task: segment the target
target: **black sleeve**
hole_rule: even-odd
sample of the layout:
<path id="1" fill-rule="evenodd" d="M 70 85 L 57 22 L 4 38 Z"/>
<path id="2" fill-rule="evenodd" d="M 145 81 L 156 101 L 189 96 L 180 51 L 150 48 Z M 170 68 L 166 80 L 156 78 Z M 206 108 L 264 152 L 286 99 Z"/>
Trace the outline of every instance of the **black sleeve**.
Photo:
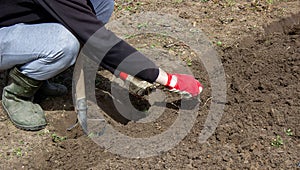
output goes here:
<path id="1" fill-rule="evenodd" d="M 79 41 L 87 47 L 84 51 L 89 58 L 94 59 L 100 59 L 104 63 L 109 66 L 115 69 L 118 68 L 118 70 L 123 71 L 132 75 L 136 75 L 141 78 L 150 82 L 154 82 L 158 75 L 158 69 L 156 65 L 150 60 L 140 53 L 134 48 L 124 41 L 119 38 L 113 33 L 105 28 L 104 24 L 97 19 L 92 9 L 89 5 L 87 0 L 34 0 L 38 4 L 59 22 L 65 26 L 68 29 L 77 37 Z M 143 71 L 138 74 L 135 72 L 138 70 L 143 70 Z M 152 68 L 145 70 L 143 68 Z"/>

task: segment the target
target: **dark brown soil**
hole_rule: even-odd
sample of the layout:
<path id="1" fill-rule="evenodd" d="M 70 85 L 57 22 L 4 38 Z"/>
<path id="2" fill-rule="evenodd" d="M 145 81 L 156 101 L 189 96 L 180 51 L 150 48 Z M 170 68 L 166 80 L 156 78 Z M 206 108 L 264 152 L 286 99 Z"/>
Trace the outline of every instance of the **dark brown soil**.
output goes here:
<path id="1" fill-rule="evenodd" d="M 174 148 L 158 156 L 142 159 L 134 159 L 122 157 L 111 153 L 95 144 L 90 138 L 83 134 L 81 128 L 77 127 L 70 132 L 65 129 L 76 122 L 71 92 L 66 96 L 58 98 L 47 98 L 40 103 L 46 111 L 49 124 L 46 129 L 38 132 L 25 132 L 14 127 L 2 109 L 0 115 L 0 169 L 295 169 L 300 168 L 300 82 L 300 10 L 298 1 L 274 2 L 274 4 L 258 1 L 239 3 L 232 1 L 215 1 L 201 2 L 189 0 L 185 1 L 144 1 L 131 1 L 127 4 L 123 1 L 116 1 L 116 8 L 113 20 L 122 16 L 145 11 L 158 11 L 173 14 L 187 20 L 208 34 L 214 44 L 218 40 L 223 44 L 216 47 L 222 60 L 226 75 L 227 87 L 227 101 L 224 115 L 215 132 L 205 144 L 198 143 L 198 138 L 209 110 L 211 96 L 209 82 L 206 72 L 200 63 L 194 62 L 191 68 L 194 74 L 204 85 L 205 89 L 201 97 L 203 102 L 200 107 L 196 123 L 189 134 Z M 111 118 L 111 122 L 115 128 L 127 135 L 135 137 L 147 137 L 163 132 L 173 123 L 177 116 L 176 102 L 169 106 L 163 115 L 155 122 L 144 125 L 128 121 L 114 112 L 108 91 L 109 81 L 105 78 L 100 77 L 99 81 L 104 82 L 97 86 L 96 95 L 98 100 L 106 99 L 99 103 Z M 64 79 L 56 78 L 70 87 L 71 71 L 64 73 Z M 147 101 L 132 95 L 132 100 L 147 107 Z M 172 54 L 189 50 L 179 44 Z M 54 141 L 54 135 L 67 138 L 60 141 Z M 161 40 L 162 49 L 169 40 Z M 128 41 L 138 47 L 136 39 Z M 284 141 L 276 144 L 275 139 Z M 158 39 L 150 39 L 151 42 Z"/>

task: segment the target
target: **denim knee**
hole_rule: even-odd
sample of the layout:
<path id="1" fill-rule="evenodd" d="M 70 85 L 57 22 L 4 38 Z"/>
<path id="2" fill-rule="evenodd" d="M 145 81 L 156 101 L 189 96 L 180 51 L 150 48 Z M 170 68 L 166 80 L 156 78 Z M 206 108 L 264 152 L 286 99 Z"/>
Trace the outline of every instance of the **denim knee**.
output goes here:
<path id="1" fill-rule="evenodd" d="M 53 57 L 53 60 L 57 60 L 58 59 L 60 64 L 59 64 L 57 69 L 67 68 L 71 66 L 75 63 L 77 57 L 80 49 L 80 44 L 77 38 L 70 32 L 64 27 L 62 25 L 58 25 L 58 28 L 56 28 L 59 33 L 57 36 L 59 37 L 58 41 L 57 42 L 56 47 L 58 47 L 56 52 L 56 56 L 61 56 L 59 57 Z"/>
<path id="2" fill-rule="evenodd" d="M 55 32 L 55 37 L 49 37 L 48 43 L 50 48 L 46 49 L 47 51 L 42 52 L 37 59 L 22 66 L 20 69 L 22 73 L 34 79 L 39 80 L 46 80 L 51 78 L 55 76 L 68 68 L 74 64 L 78 55 L 80 48 L 80 44 L 76 37 L 69 31 L 63 26 L 59 24 L 51 24 L 51 32 Z"/>
<path id="3" fill-rule="evenodd" d="M 91 0 L 91 2 L 93 6 L 96 13 L 97 19 L 106 24 L 109 20 L 113 12 L 114 8 L 114 0 Z"/>

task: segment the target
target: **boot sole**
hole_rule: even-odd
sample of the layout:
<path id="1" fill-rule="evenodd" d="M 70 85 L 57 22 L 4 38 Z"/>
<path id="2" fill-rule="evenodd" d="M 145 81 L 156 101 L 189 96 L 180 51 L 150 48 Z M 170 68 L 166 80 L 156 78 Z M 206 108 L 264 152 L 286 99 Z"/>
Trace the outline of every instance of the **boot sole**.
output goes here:
<path id="1" fill-rule="evenodd" d="M 3 103 L 2 101 L 2 105 L 6 113 L 11 121 L 14 125 L 16 127 L 22 130 L 31 131 L 37 131 L 42 129 L 46 127 L 47 124 L 33 127 L 27 127 L 20 125 L 13 120 L 10 115 L 6 107 Z"/>

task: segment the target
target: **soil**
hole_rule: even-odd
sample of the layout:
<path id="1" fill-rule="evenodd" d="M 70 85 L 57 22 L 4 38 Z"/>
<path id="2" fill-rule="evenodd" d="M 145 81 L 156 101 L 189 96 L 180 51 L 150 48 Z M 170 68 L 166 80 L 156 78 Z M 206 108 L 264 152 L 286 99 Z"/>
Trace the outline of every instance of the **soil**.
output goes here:
<path id="1" fill-rule="evenodd" d="M 186 20 L 195 27 L 201 29 L 211 40 L 220 56 L 225 70 L 227 86 L 227 98 L 225 112 L 214 134 L 203 144 L 198 143 L 198 138 L 208 113 L 211 102 L 211 89 L 206 71 L 202 64 L 193 59 L 192 52 L 182 44 L 175 44 L 175 48 L 167 48 L 172 39 L 161 39 L 149 36 L 141 36 L 127 41 L 137 47 L 141 44 L 158 43 L 160 48 L 175 56 L 184 51 L 186 55 L 181 58 L 185 63 L 187 58 L 192 60 L 191 69 L 196 78 L 202 82 L 205 88 L 201 96 L 201 102 L 196 122 L 186 137 L 174 148 L 157 156 L 146 158 L 127 158 L 111 153 L 107 150 L 98 146 L 91 138 L 84 134 L 79 126 L 70 131 L 65 130 L 76 122 L 76 115 L 73 104 L 71 91 L 67 96 L 46 99 L 39 101 L 45 112 L 49 123 L 45 130 L 30 132 L 19 130 L 9 121 L 4 111 L 0 107 L 0 169 L 7 169 L 300 169 L 300 82 L 300 6 L 299 1 L 253 1 L 237 2 L 233 1 L 157 0 L 124 1 L 116 0 L 116 8 L 112 20 L 147 11 L 168 13 Z M 145 124 L 140 124 L 121 117 L 113 107 L 109 90 L 110 82 L 105 76 L 110 74 L 102 70 L 102 75 L 98 77 L 97 82 L 96 96 L 110 123 L 119 131 L 129 136 L 136 137 L 146 137 L 161 133 L 167 129 L 174 121 L 178 115 L 177 102 L 171 103 L 161 117 L 154 122 Z M 72 71 L 68 70 L 53 80 L 64 84 L 71 89 L 71 83 Z M 138 109 L 149 108 L 149 103 L 146 99 L 131 95 L 131 100 Z"/>

